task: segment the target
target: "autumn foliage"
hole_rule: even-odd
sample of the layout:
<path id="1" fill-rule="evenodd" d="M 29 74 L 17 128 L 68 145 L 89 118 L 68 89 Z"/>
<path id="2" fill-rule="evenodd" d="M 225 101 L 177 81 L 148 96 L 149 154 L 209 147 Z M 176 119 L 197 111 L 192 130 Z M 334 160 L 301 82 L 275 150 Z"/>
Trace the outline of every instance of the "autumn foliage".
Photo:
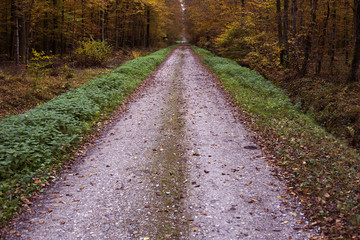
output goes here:
<path id="1" fill-rule="evenodd" d="M 91 39 L 108 43 L 116 50 L 132 47 L 162 47 L 173 43 L 181 37 L 182 31 L 182 10 L 179 0 L 94 0 L 90 1 L 78 0 L 8 0 L 0 2 L 0 16 L 2 24 L 0 26 L 0 54 L 5 58 L 14 60 L 18 63 L 29 61 L 32 47 L 38 51 L 43 51 L 47 54 L 58 54 L 62 56 L 71 53 L 85 41 Z"/>

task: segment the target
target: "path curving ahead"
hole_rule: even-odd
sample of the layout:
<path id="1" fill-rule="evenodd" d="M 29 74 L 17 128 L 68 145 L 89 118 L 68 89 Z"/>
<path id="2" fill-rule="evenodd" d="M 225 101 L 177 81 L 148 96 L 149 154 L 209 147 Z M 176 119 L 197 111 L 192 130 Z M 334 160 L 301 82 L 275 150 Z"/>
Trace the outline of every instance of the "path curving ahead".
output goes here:
<path id="1" fill-rule="evenodd" d="M 85 161 L 77 165 L 71 173 L 64 173 L 61 180 L 46 190 L 42 199 L 33 203 L 32 209 L 33 213 L 22 216 L 6 239 L 179 239 L 217 239 L 221 240 L 240 239 L 306 239 L 312 232 L 305 232 L 300 229 L 306 223 L 301 214 L 286 197 L 284 184 L 275 178 L 261 152 L 251 141 L 250 134 L 234 116 L 232 108 L 213 76 L 194 55 L 190 48 L 183 46 L 177 48 L 148 80 L 140 96 L 128 105 L 128 109 L 86 154 Z"/>

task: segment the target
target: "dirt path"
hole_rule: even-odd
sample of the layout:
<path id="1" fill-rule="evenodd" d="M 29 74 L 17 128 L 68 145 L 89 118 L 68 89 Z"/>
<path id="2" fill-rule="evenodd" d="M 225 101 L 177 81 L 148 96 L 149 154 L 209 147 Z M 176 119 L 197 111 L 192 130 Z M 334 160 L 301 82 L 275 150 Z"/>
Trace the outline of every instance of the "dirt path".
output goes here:
<path id="1" fill-rule="evenodd" d="M 71 173 L 64 174 L 62 179 L 44 193 L 44 198 L 33 204 L 33 214 L 27 214 L 16 225 L 6 239 L 182 239 L 305 239 L 311 232 L 304 232 L 300 229 L 305 223 L 300 214 L 285 197 L 283 184 L 274 177 L 261 152 L 250 140 L 249 134 L 233 115 L 232 107 L 228 104 L 223 92 L 218 88 L 212 76 L 186 46 L 175 50 L 157 71 L 145 92 L 128 106 L 128 110 L 100 140 L 87 153 L 86 159 Z"/>

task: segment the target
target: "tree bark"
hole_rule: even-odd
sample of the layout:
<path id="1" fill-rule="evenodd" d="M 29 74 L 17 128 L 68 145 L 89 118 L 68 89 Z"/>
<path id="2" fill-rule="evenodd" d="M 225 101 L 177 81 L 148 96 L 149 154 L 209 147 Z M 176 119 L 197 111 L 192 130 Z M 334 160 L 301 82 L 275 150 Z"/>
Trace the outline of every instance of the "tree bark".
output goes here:
<path id="1" fill-rule="evenodd" d="M 150 46 L 150 9 L 148 6 L 147 11 L 147 16 L 146 31 L 146 48 L 149 48 Z"/>
<path id="2" fill-rule="evenodd" d="M 355 42 L 354 45 L 353 58 L 351 66 L 351 68 L 347 81 L 349 83 L 358 82 L 359 80 L 358 74 L 360 61 L 360 0 L 354 0 L 354 38 Z"/>
<path id="3" fill-rule="evenodd" d="M 19 22 L 18 13 L 16 13 L 15 18 L 15 42 L 16 40 L 15 49 L 15 61 L 16 65 L 19 65 L 20 61 L 20 48 L 19 31 Z"/>
<path id="4" fill-rule="evenodd" d="M 283 43 L 283 36 L 282 21 L 281 4 L 281 0 L 277 0 L 276 3 L 276 8 L 277 14 L 276 16 L 278 28 L 278 45 L 280 48 L 280 64 L 283 65 L 283 57 L 282 53 Z"/>
<path id="5" fill-rule="evenodd" d="M 305 42 L 304 58 L 302 66 L 300 72 L 299 71 L 299 76 L 302 77 L 306 75 L 308 68 L 310 53 L 312 49 L 312 35 L 313 33 L 315 28 L 317 15 L 316 16 L 317 6 L 318 0 L 314 0 L 311 5 L 312 5 L 311 12 L 311 22 L 309 28 L 308 33 L 306 37 Z"/>
<path id="6" fill-rule="evenodd" d="M 288 32 L 288 22 L 289 4 L 289 0 L 284 0 L 284 7 L 283 26 L 283 41 L 284 47 L 282 51 L 283 51 L 283 66 L 288 67 L 289 59 L 288 60 L 289 51 Z"/>
<path id="7" fill-rule="evenodd" d="M 293 0 L 292 3 L 292 30 L 293 30 L 292 32 L 294 36 L 297 34 L 297 23 L 298 7 L 298 0 Z"/>
<path id="8" fill-rule="evenodd" d="M 325 21 L 322 34 L 320 37 L 320 42 L 318 50 L 319 54 L 318 61 L 316 68 L 316 74 L 319 75 L 320 75 L 322 67 L 322 65 L 325 49 L 325 41 L 327 33 L 328 23 L 330 15 L 330 4 L 329 0 L 327 2 L 327 9 Z"/>
<path id="9" fill-rule="evenodd" d="M 336 22 L 337 16 L 336 1 L 334 1 L 332 5 L 333 6 L 332 17 L 332 27 L 331 36 L 330 41 L 331 39 L 330 60 L 330 71 L 333 76 L 334 72 L 334 65 L 336 49 L 336 37 L 337 27 Z"/>

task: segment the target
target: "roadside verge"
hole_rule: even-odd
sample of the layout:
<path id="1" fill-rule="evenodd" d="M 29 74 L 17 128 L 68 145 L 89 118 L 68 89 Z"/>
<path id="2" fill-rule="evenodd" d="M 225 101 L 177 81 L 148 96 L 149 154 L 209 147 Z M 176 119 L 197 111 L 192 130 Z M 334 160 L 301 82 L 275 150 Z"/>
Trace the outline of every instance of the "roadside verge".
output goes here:
<path id="1" fill-rule="evenodd" d="M 174 47 L 174 46 L 156 52 L 147 56 L 135 59 L 107 74 L 99 77 L 76 89 L 59 96 L 50 101 L 23 114 L 21 114 L 0 120 L 0 226 L 8 220 L 23 206 L 31 204 L 33 194 L 56 179 L 55 174 L 70 157 L 68 152 L 80 142 L 84 135 L 90 133 L 93 126 L 103 113 L 113 110 L 124 101 L 149 74 L 161 63 Z"/>
<path id="2" fill-rule="evenodd" d="M 358 239 L 360 230 L 360 163 L 359 153 L 328 133 L 321 127 L 316 124 L 312 118 L 304 114 L 295 106 L 291 102 L 284 91 L 276 87 L 256 72 L 240 66 L 235 61 L 218 57 L 207 51 L 193 46 L 194 51 L 201 57 L 203 62 L 219 77 L 225 89 L 231 96 L 240 109 L 239 111 L 247 121 L 251 129 L 257 133 L 257 141 L 263 146 L 263 150 L 274 157 L 268 159 L 277 168 L 279 176 L 286 179 L 289 184 L 288 190 L 290 194 L 297 196 L 302 203 L 305 211 L 312 222 L 308 227 L 320 226 L 322 233 L 333 239 Z"/>

